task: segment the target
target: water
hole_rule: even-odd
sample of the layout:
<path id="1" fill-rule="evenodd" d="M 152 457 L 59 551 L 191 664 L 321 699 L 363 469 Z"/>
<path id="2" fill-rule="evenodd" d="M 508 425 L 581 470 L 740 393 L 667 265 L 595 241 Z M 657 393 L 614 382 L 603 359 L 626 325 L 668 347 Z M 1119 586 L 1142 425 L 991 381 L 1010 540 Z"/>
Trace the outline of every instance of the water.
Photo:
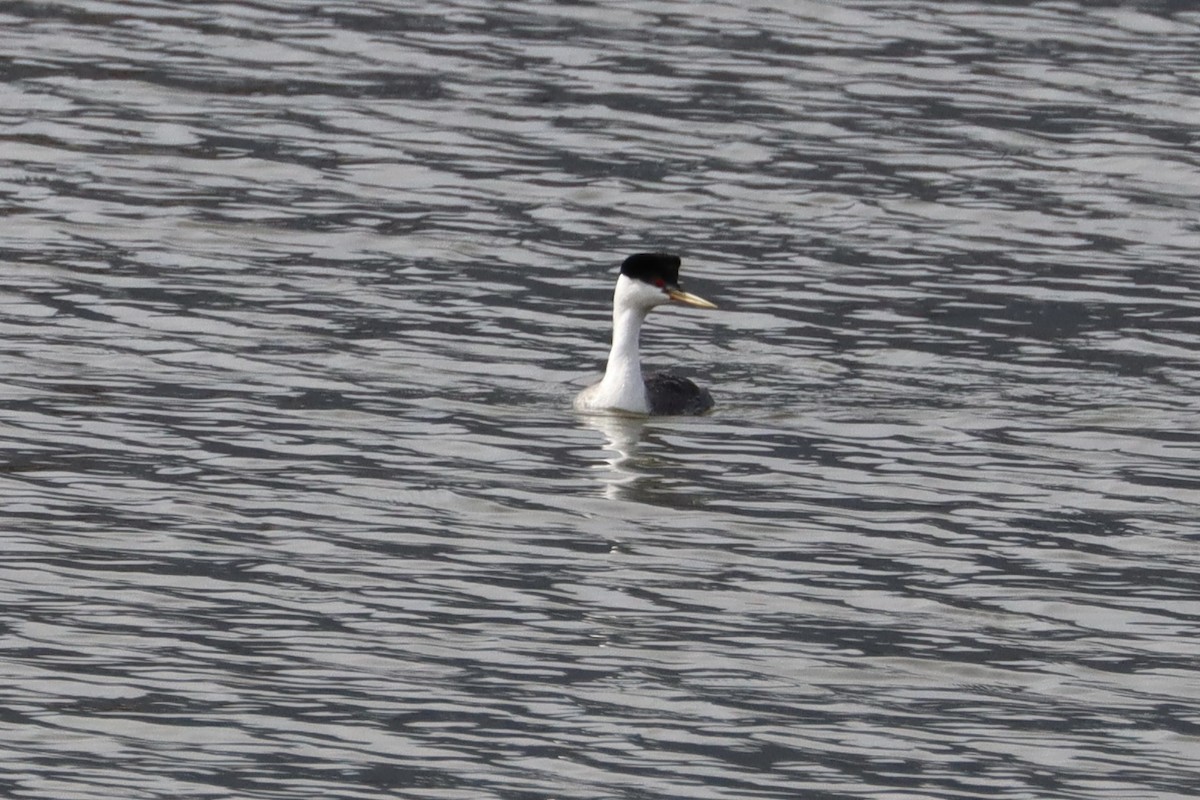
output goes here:
<path id="1" fill-rule="evenodd" d="M 1200 15 L 1187 4 L 649 3 L 365 3 L 11 3 L 0 6 L 0 189 L 3 193 L 1 362 L 0 795 L 16 798 L 1192 798 L 1200 763 L 1200 545 L 1194 524 L 1200 509 L 1200 259 L 1197 140 Z M 601 369 L 614 267 L 628 253 L 657 247 L 683 253 L 685 285 L 723 308 L 655 311 L 642 342 L 652 364 L 676 363 L 712 388 L 719 407 L 708 418 L 639 420 L 574 415 L 569 399 Z"/>

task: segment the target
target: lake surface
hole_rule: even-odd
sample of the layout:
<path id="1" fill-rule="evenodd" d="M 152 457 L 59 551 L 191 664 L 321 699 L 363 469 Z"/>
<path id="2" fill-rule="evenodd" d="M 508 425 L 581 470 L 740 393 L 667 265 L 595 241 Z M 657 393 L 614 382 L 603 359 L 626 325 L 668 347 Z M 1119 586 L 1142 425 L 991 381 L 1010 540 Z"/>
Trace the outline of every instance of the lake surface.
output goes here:
<path id="1" fill-rule="evenodd" d="M 4 195 L 0 266 L 0 796 L 54 800 L 173 798 L 705 799 L 786 798 L 1194 798 L 1200 765 L 1200 13 L 1190 3 L 395 3 L 266 1 L 246 4 L 0 3 L 0 191 Z M 660 248 L 684 255 L 683 284 L 722 308 L 656 310 L 642 336 L 648 363 L 677 366 L 711 388 L 718 406 L 708 417 L 645 419 L 576 415 L 570 401 L 604 366 L 614 270 L 626 254 Z"/>

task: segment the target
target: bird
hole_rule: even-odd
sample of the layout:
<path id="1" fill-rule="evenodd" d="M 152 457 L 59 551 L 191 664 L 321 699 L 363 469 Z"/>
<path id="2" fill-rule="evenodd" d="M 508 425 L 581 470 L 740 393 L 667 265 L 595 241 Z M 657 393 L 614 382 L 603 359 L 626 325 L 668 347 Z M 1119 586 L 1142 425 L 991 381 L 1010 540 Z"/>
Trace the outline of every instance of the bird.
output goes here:
<path id="1" fill-rule="evenodd" d="M 670 373 L 655 373 L 643 379 L 639 356 L 639 330 L 652 308 L 672 302 L 699 308 L 716 309 L 716 305 L 706 299 L 682 290 L 679 283 L 680 257 L 671 253 L 655 252 L 630 255 L 622 264 L 613 297 L 613 332 L 611 348 L 603 379 L 576 395 L 574 406 L 579 411 L 613 411 L 636 415 L 690 415 L 706 413 L 715 405 L 710 393 L 687 378 Z"/>

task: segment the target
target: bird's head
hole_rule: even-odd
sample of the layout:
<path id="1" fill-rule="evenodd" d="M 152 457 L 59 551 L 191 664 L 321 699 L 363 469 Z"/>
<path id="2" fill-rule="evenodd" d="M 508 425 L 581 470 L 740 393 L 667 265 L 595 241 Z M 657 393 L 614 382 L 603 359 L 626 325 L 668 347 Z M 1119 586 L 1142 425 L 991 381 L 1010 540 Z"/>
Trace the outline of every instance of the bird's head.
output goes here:
<path id="1" fill-rule="evenodd" d="M 621 267 L 617 290 L 617 303 L 638 308 L 646 312 L 657 306 L 673 302 L 700 308 L 715 309 L 715 304 L 696 295 L 683 291 L 679 284 L 679 271 L 682 260 L 676 255 L 663 253 L 640 253 L 627 257 Z"/>

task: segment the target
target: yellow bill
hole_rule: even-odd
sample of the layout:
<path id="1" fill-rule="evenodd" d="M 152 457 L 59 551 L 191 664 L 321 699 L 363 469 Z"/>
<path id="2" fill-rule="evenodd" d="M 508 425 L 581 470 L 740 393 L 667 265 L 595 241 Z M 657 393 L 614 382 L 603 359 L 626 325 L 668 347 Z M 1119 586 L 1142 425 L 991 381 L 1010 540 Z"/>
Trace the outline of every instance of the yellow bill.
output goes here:
<path id="1" fill-rule="evenodd" d="M 666 293 L 672 301 L 691 306 L 701 308 L 714 309 L 718 307 L 715 304 L 701 297 L 684 291 L 680 289 L 668 289 Z"/>

